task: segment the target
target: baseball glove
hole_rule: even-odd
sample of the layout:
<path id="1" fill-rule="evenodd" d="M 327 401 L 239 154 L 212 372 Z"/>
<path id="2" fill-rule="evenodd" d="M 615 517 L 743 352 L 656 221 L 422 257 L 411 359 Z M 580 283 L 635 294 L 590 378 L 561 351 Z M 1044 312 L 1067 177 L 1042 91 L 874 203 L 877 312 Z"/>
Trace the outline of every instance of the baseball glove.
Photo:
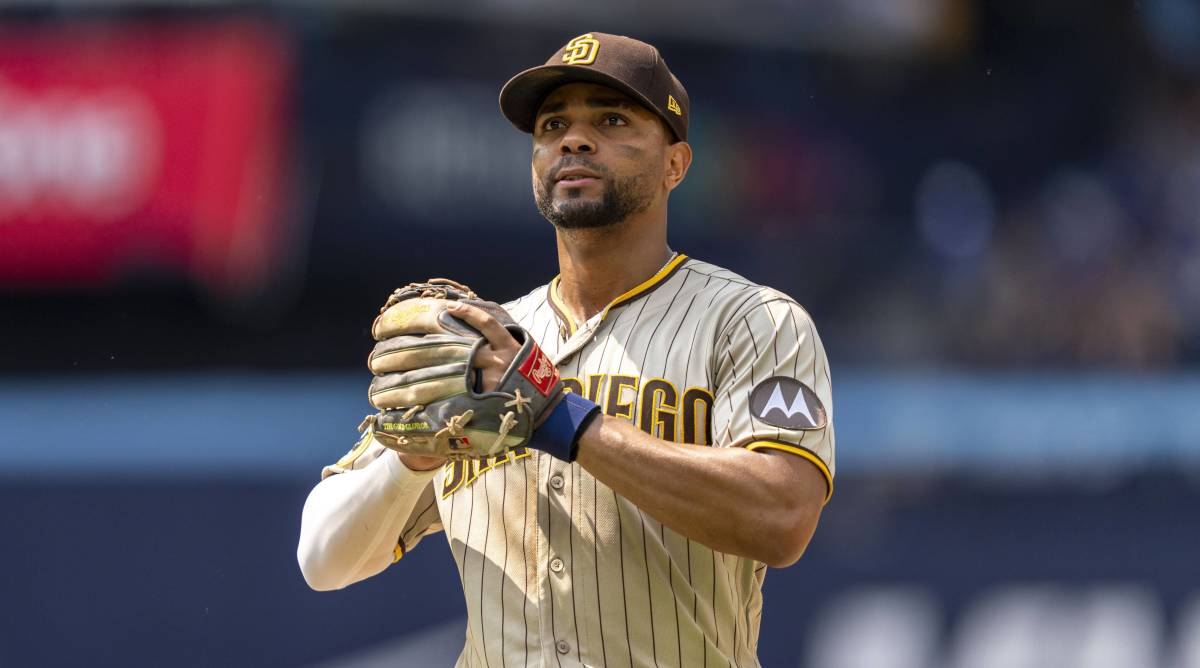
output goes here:
<path id="1" fill-rule="evenodd" d="M 482 300 L 466 286 L 451 280 L 435 278 L 423 283 L 413 283 L 394 291 L 372 324 L 372 336 L 378 341 L 367 362 L 375 376 L 369 390 L 371 404 L 380 412 L 365 419 L 359 430 L 370 428 L 381 444 L 404 453 L 441 456 L 452 459 L 489 456 L 527 444 L 534 431 L 563 397 L 563 387 L 554 364 L 526 332 L 498 304 Z M 480 332 L 445 310 L 452 302 L 463 302 L 489 312 L 509 331 L 522 347 L 494 390 L 481 391 L 477 372 L 471 365 L 473 354 L 488 342 Z"/>

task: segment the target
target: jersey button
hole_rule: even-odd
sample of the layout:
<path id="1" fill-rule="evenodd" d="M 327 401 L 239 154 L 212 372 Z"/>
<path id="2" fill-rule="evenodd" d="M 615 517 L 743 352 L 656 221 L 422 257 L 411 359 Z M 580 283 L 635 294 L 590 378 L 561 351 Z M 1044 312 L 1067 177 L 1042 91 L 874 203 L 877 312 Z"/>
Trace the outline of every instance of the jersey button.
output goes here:
<path id="1" fill-rule="evenodd" d="M 554 475 L 550 480 L 550 486 L 556 490 L 561 490 L 564 486 L 564 481 L 561 475 Z"/>
<path id="2" fill-rule="evenodd" d="M 561 654 L 566 654 L 570 651 L 570 647 L 569 643 L 564 640 L 561 640 L 556 643 L 556 647 L 557 651 Z"/>
<path id="3" fill-rule="evenodd" d="M 564 568 L 564 562 L 558 558 L 554 558 L 550 563 L 550 568 L 553 572 L 558 573 L 562 572 Z"/>

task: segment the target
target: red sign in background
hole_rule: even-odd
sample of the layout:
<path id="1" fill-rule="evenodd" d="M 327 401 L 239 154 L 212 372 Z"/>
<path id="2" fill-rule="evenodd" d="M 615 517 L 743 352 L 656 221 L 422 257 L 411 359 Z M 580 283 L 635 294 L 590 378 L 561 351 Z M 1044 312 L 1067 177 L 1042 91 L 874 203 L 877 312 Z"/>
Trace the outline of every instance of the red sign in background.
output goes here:
<path id="1" fill-rule="evenodd" d="M 284 34 L 268 24 L 241 19 L 220 21 L 115 24 L 0 29 L 0 286 L 96 286 L 147 273 L 183 274 L 217 293 L 248 293 L 267 279 L 281 251 L 292 52 Z"/>

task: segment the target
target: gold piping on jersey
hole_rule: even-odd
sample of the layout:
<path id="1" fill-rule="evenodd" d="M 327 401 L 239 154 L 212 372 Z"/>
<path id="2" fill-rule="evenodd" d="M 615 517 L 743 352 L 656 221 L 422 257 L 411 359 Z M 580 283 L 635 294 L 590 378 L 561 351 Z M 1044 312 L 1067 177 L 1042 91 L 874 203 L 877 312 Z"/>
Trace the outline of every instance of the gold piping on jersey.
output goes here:
<path id="1" fill-rule="evenodd" d="M 349 469 L 353 467 L 355 461 L 365 453 L 372 441 L 371 431 L 369 428 L 359 439 L 349 452 L 348 452 L 335 463 L 336 468 Z"/>
<path id="2" fill-rule="evenodd" d="M 689 258 L 684 254 L 678 253 L 655 274 L 645 281 L 615 298 L 602 311 L 600 321 L 604 320 L 611 309 L 625 304 L 637 298 L 646 294 L 669 279 L 675 272 Z M 573 335 L 577 330 L 577 326 L 567 314 L 558 294 L 558 287 L 561 278 L 561 274 L 554 277 L 551 281 L 548 288 L 548 300 L 552 309 L 567 326 L 568 337 Z"/>
<path id="3" fill-rule="evenodd" d="M 689 258 L 680 252 L 653 276 L 637 286 L 617 297 L 605 308 L 601 317 L 601 321 L 605 318 L 610 310 L 647 293 L 664 282 Z"/>
<path id="4" fill-rule="evenodd" d="M 566 324 L 567 336 L 562 338 L 568 338 L 574 334 L 576 330 L 576 326 L 573 321 L 559 305 L 560 299 L 557 294 L 557 286 L 560 279 L 560 275 L 553 277 L 548 287 L 548 302 L 554 312 L 558 317 L 560 321 Z"/>
<path id="5" fill-rule="evenodd" d="M 816 466 L 823 475 L 827 484 L 827 494 L 824 501 L 827 505 L 833 494 L 833 476 L 824 462 L 814 453 L 797 445 L 783 442 L 766 440 L 757 440 L 744 447 L 748 450 L 774 449 L 797 455 L 809 461 Z"/>
<path id="6" fill-rule="evenodd" d="M 397 543 L 393 550 L 393 564 L 399 561 L 403 557 L 406 552 L 406 547 L 405 549 L 403 538 L 399 538 Z"/>

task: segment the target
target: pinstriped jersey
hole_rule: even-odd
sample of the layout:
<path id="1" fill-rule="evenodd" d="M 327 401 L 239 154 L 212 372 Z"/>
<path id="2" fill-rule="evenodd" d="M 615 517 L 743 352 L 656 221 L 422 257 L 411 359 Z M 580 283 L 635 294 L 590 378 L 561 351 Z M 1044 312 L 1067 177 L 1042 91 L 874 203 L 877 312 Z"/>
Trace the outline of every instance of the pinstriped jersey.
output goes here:
<path id="1" fill-rule="evenodd" d="M 457 666 L 756 666 L 765 564 L 715 551 L 664 526 L 578 466 L 533 450 L 519 449 L 491 459 L 449 463 L 438 472 L 414 509 L 396 545 L 397 560 L 427 535 L 444 530 L 461 578 L 468 615 L 466 643 Z M 820 470 L 832 491 L 834 452 L 830 375 L 824 350 L 809 315 L 793 299 L 710 264 L 677 255 L 652 278 L 620 297 L 586 323 L 572 323 L 558 303 L 556 280 L 504 306 L 556 362 L 567 387 L 598 403 L 606 414 L 629 420 L 648 433 L 671 442 L 781 450 L 806 459 Z M 338 464 L 355 467 L 353 457 Z"/>

